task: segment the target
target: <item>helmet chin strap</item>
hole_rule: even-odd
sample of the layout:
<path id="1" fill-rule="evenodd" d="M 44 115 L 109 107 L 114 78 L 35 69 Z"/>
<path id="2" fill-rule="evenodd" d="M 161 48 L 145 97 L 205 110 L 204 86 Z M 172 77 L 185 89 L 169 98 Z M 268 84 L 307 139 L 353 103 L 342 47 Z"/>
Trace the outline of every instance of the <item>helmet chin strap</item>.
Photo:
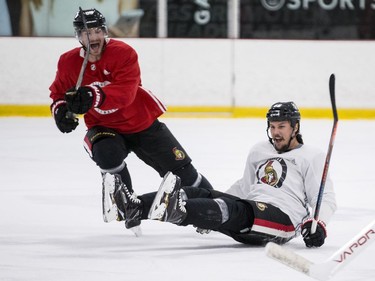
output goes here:
<path id="1" fill-rule="evenodd" d="M 282 153 L 286 152 L 290 150 L 290 145 L 293 139 L 294 138 L 297 136 L 293 135 L 294 133 L 294 128 L 293 131 L 290 137 L 290 139 L 285 149 L 279 150 L 277 150 L 275 146 L 273 140 L 272 142 L 272 138 L 269 137 L 271 142 L 276 150 L 279 152 L 277 153 Z"/>
<path id="2" fill-rule="evenodd" d="M 293 132 L 290 137 L 290 139 L 288 143 L 288 145 L 284 152 L 285 152 L 290 150 L 290 145 L 292 141 L 295 136 L 293 136 Z"/>

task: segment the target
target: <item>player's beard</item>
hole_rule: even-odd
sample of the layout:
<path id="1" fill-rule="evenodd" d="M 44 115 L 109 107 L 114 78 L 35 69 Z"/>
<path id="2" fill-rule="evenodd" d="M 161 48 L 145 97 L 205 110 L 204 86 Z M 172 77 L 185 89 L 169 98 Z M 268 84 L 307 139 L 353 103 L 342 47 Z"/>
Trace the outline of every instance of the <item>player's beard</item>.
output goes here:
<path id="1" fill-rule="evenodd" d="M 288 151 L 289 147 L 289 145 L 284 145 L 278 148 L 278 147 L 274 145 L 274 147 L 278 153 L 283 153 L 287 151 Z"/>
<path id="2" fill-rule="evenodd" d="M 273 145 L 275 149 L 278 153 L 283 153 L 288 151 L 289 149 L 290 151 L 290 144 L 293 138 L 291 137 L 287 143 L 282 145 L 279 145 L 277 141 L 273 140 Z"/>

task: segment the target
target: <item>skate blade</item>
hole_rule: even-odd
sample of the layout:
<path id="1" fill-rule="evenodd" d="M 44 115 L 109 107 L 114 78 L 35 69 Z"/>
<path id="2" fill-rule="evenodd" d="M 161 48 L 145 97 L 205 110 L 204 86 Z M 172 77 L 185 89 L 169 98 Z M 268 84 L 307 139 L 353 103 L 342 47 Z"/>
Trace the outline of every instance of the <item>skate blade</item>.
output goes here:
<path id="1" fill-rule="evenodd" d="M 134 227 L 133 227 L 129 229 L 129 230 L 133 232 L 136 237 L 138 237 L 142 236 L 143 233 L 142 232 L 141 226 L 139 225 Z"/>
<path id="2" fill-rule="evenodd" d="M 115 177 L 108 173 L 104 176 L 102 195 L 102 201 L 103 221 L 107 223 L 108 223 L 114 220 L 118 220 L 118 211 L 117 206 L 114 201 L 113 195 L 115 188 Z"/>
<path id="3" fill-rule="evenodd" d="M 149 219 L 154 220 L 163 220 L 163 218 L 165 214 L 167 208 L 165 203 L 161 203 L 161 204 L 154 207 L 154 210 L 153 208 L 151 213 L 151 210 L 149 214 Z"/>
<path id="4" fill-rule="evenodd" d="M 107 223 L 108 223 L 115 220 L 117 221 L 118 219 L 118 212 L 116 204 L 115 206 L 114 204 L 111 208 L 103 210 L 103 221 Z"/>
<path id="5" fill-rule="evenodd" d="M 161 218 L 157 218 L 157 217 L 154 212 L 156 212 L 163 203 L 165 204 L 168 203 L 163 201 L 164 199 L 168 200 L 168 196 L 165 196 L 172 192 L 174 187 L 176 183 L 176 176 L 174 175 L 170 172 L 168 172 L 164 177 L 162 182 L 156 194 L 153 202 L 150 209 L 148 216 L 149 219 L 155 219 L 159 220 Z M 160 211 L 156 213 L 160 213 Z"/>

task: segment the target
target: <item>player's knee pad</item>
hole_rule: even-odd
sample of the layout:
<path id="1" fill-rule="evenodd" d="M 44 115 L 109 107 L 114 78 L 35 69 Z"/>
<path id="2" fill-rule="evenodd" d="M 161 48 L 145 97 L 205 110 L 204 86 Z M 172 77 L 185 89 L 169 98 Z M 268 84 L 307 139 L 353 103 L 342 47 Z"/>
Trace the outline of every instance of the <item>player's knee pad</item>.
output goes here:
<path id="1" fill-rule="evenodd" d="M 111 129 L 99 126 L 97 126 L 90 129 L 89 129 L 84 138 L 84 147 L 87 152 L 90 156 L 92 159 L 93 155 L 92 150 L 94 143 L 104 138 L 115 138 L 117 134 L 117 132 Z"/>
<path id="2" fill-rule="evenodd" d="M 234 200 L 231 198 L 219 197 L 225 204 L 227 208 L 227 212 L 228 216 L 227 220 L 223 223 L 222 227 L 226 229 L 233 231 L 240 232 L 251 227 L 254 217 L 253 213 L 252 208 L 249 204 L 241 200 Z M 226 208 L 223 204 L 221 208 Z"/>
<path id="3" fill-rule="evenodd" d="M 215 230 L 219 228 L 222 223 L 222 212 L 218 203 L 211 199 L 201 198 L 191 199 L 187 200 L 185 207 L 187 211 L 187 218 L 183 221 L 182 225 L 186 225 L 190 224 L 200 228 L 206 229 L 210 229 Z"/>
<path id="4" fill-rule="evenodd" d="M 116 132 L 108 128 L 102 127 L 95 127 L 90 129 L 86 135 L 84 141 L 84 146 L 86 150 L 90 156 L 102 170 L 110 170 L 112 169 L 119 170 L 121 165 L 124 165 L 124 160 L 129 153 L 121 136 Z"/>

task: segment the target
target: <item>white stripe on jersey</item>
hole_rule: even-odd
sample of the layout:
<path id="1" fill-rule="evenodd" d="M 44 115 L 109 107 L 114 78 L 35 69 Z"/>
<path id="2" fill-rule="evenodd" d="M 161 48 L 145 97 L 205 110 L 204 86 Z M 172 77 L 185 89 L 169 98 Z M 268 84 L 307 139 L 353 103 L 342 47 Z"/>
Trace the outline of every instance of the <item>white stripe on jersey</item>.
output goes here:
<path id="1" fill-rule="evenodd" d="M 162 112 L 166 112 L 167 109 L 165 105 L 154 95 L 153 94 L 150 90 L 146 89 L 141 86 L 138 86 L 142 89 L 147 93 L 149 94 L 149 95 L 155 102 L 158 106 Z"/>

